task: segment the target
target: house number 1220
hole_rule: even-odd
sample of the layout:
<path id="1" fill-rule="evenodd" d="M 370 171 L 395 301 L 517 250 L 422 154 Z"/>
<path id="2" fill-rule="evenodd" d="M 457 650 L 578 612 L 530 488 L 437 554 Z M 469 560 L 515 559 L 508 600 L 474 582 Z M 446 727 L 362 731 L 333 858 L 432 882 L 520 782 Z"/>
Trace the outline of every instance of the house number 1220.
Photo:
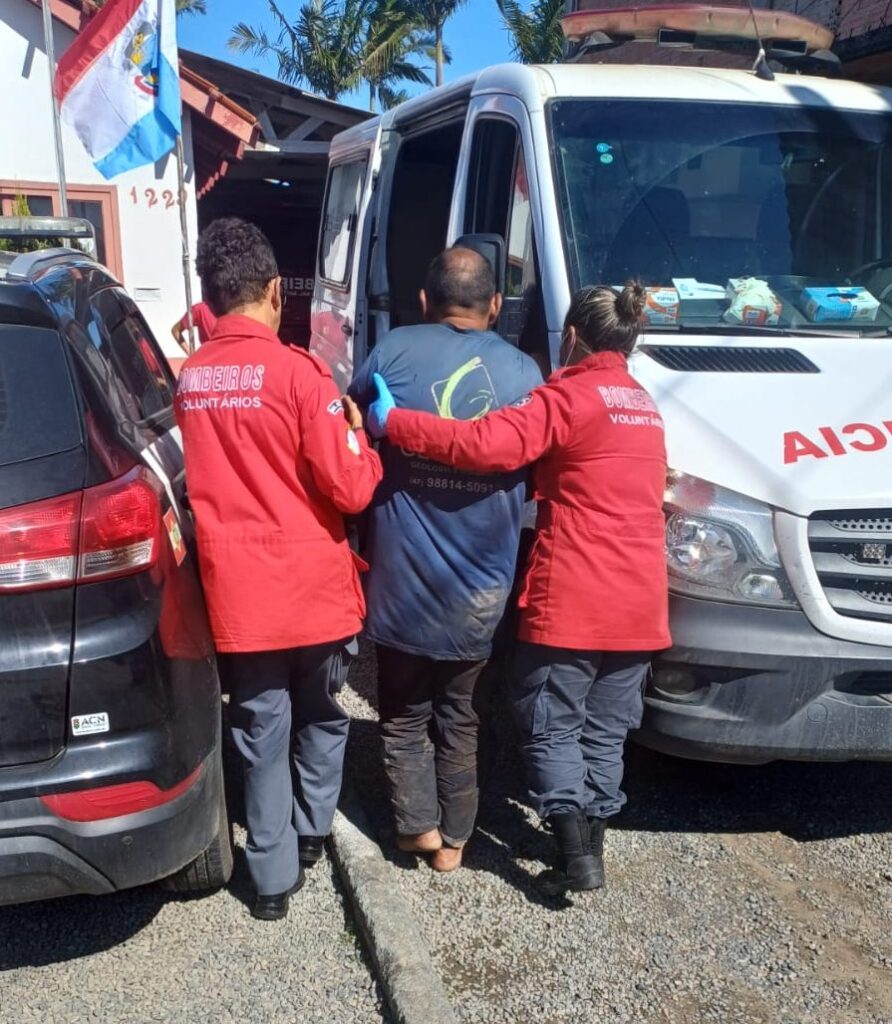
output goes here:
<path id="1" fill-rule="evenodd" d="M 149 208 L 162 205 L 164 209 L 169 209 L 179 204 L 174 192 L 170 189 L 165 189 L 160 193 L 154 188 L 149 187 L 144 189 L 141 194 L 135 185 L 130 191 L 130 196 L 134 205 L 138 205 L 141 203 Z"/>

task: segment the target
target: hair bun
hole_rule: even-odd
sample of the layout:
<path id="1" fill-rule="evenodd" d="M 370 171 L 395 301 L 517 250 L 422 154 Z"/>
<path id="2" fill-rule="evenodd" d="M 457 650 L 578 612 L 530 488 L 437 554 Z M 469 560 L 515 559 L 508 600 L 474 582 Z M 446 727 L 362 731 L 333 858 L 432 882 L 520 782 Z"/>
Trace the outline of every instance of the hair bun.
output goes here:
<path id="1" fill-rule="evenodd" d="M 637 325 L 643 317 L 646 303 L 647 293 L 645 287 L 638 281 L 628 281 L 617 297 L 615 307 L 618 318 L 624 324 L 630 326 Z"/>

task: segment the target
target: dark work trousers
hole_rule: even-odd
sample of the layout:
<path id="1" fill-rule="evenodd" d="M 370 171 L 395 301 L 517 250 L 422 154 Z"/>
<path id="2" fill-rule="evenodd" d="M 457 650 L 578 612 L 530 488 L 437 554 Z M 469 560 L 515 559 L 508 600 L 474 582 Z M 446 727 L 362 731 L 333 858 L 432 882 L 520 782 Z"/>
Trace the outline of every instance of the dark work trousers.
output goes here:
<path id="1" fill-rule="evenodd" d="M 378 645 L 377 650 L 379 710 L 386 776 L 389 781 L 397 834 L 419 834 L 438 828 L 447 846 L 462 846 L 473 832 L 478 806 L 477 756 L 479 721 L 476 699 L 476 683 L 487 661 L 440 661 Z"/>
<path id="2" fill-rule="evenodd" d="M 511 696 L 527 768 L 533 807 L 542 819 L 557 813 L 584 810 L 590 817 L 607 818 L 616 814 L 627 801 L 621 788 L 623 773 L 623 750 L 628 731 L 640 725 L 643 711 L 643 694 L 651 653 L 579 651 L 521 642 L 516 650 Z"/>
<path id="3" fill-rule="evenodd" d="M 231 690 L 230 719 L 234 741 L 243 761 L 247 826 L 247 863 L 258 894 L 272 895 L 288 891 L 298 879 L 298 835 L 325 836 L 329 834 L 340 791 L 349 718 L 335 697 L 345 682 L 350 656 L 356 649 L 355 641 L 334 643 L 277 651 L 224 655 L 225 671 Z"/>

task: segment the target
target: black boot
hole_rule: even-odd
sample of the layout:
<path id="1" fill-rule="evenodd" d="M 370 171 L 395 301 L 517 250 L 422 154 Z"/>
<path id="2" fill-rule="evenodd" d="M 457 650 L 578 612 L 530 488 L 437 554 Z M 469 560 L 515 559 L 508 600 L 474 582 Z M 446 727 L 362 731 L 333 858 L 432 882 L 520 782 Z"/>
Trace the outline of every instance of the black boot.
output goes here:
<path id="1" fill-rule="evenodd" d="M 592 854 L 591 829 L 585 813 L 580 811 L 551 815 L 548 822 L 555 837 L 558 848 L 558 867 L 541 873 L 537 879 L 537 885 L 544 894 L 551 896 L 570 891 L 586 891 L 600 888 L 603 884 L 603 862 Z"/>
<path id="2" fill-rule="evenodd" d="M 607 821 L 601 818 L 589 817 L 588 822 L 590 833 L 591 848 L 592 854 L 597 863 L 602 885 L 604 881 L 603 852 L 604 838 Z"/>

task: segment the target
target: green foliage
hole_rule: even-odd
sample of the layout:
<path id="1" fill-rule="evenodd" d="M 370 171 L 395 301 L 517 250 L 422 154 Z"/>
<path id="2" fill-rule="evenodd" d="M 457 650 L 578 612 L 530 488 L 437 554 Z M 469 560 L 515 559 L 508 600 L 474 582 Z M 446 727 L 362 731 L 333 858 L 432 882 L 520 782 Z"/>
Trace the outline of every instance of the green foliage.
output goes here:
<path id="1" fill-rule="evenodd" d="M 65 240 L 47 237 L 19 239 L 5 238 L 0 234 L 0 250 L 6 252 L 33 252 L 38 250 L 68 246 L 75 244 L 72 240 Z M 13 201 L 11 217 L 31 217 L 31 211 L 26 196 L 17 193 Z M 2 232 L 2 218 L 0 218 L 0 233 Z"/>
<path id="2" fill-rule="evenodd" d="M 207 14 L 207 0 L 175 0 L 175 4 L 177 15 L 184 14 Z M 89 0 L 89 5 L 85 3 L 84 8 L 101 9 L 109 0 Z"/>
<path id="3" fill-rule="evenodd" d="M 176 11 L 178 15 L 183 14 L 207 14 L 207 8 L 206 0 L 176 0 Z"/>
<path id="4" fill-rule="evenodd" d="M 533 0 L 529 10 L 524 9 L 519 0 L 496 0 L 504 21 L 512 37 L 515 58 L 523 63 L 533 64 L 559 62 L 563 56 L 564 39 L 561 27 L 561 19 L 565 9 L 565 0 Z"/>
<path id="5" fill-rule="evenodd" d="M 433 54 L 434 41 L 420 24 L 410 0 L 305 0 L 294 23 L 290 21 L 277 0 L 267 0 L 274 24 L 272 31 L 241 22 L 233 28 L 228 46 L 235 52 L 273 58 L 277 61 L 279 79 L 336 100 L 365 82 L 369 87 L 372 106 L 378 96 L 392 96 L 395 84 L 402 82 L 431 84 L 426 71 L 415 59 Z"/>
<path id="6" fill-rule="evenodd" d="M 446 23 L 467 0 L 408 0 L 418 20 L 434 37 L 434 42 L 436 69 L 436 84 L 440 85 L 443 81 L 443 63 L 449 63 L 449 58 L 443 47 L 443 31 Z"/>

